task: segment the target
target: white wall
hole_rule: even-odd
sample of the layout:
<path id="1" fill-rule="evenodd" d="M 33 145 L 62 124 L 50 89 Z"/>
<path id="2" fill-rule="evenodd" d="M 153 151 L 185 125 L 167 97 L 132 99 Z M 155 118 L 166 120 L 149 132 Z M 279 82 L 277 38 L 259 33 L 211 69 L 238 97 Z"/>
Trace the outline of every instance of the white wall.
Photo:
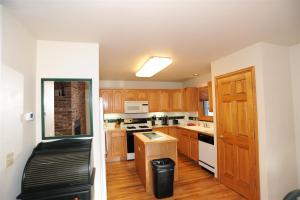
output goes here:
<path id="1" fill-rule="evenodd" d="M 184 87 L 182 82 L 168 82 L 148 81 L 123 81 L 105 80 L 100 80 L 100 88 L 111 88 L 116 89 L 120 88 L 133 89 L 176 89 Z"/>
<path id="2" fill-rule="evenodd" d="M 213 89 L 214 87 L 214 78 L 219 75 L 234 71 L 251 66 L 255 66 L 258 119 L 259 150 L 261 199 L 269 199 L 276 200 L 282 199 L 285 194 L 296 187 L 297 181 L 296 168 L 295 142 L 293 124 L 293 116 L 291 96 L 290 78 L 289 63 L 288 48 L 264 43 L 258 43 L 235 53 L 212 62 L 212 69 Z M 214 108 L 216 106 L 214 101 Z"/>
<path id="3" fill-rule="evenodd" d="M 300 188 L 300 122 L 300 72 L 300 44 L 293 46 L 290 49 L 290 64 L 291 68 L 292 84 L 293 97 L 294 113 L 294 118 L 295 138 L 297 151 L 298 173 L 298 188 Z"/>
<path id="4" fill-rule="evenodd" d="M 2 36 L 2 54 L 1 93 L 2 97 L 1 102 L 1 134 L 0 145 L 1 149 L 0 176 L 0 195 L 0 199 L 7 200 L 13 200 L 20 193 L 21 187 L 21 178 L 25 164 L 35 144 L 35 121 L 28 122 L 23 120 L 23 114 L 31 111 L 35 112 L 35 90 L 36 48 L 36 40 L 21 23 L 4 8 L 1 16 L 3 17 Z M 5 162 L 5 156 L 13 151 L 14 155 L 14 164 L 6 169 Z"/>
<path id="5" fill-rule="evenodd" d="M 106 193 L 105 188 L 105 182 L 102 181 L 103 177 L 100 176 L 101 168 L 106 167 L 100 164 L 105 162 L 104 153 L 104 147 L 100 147 L 100 140 L 104 140 L 104 134 L 100 135 L 100 131 L 99 94 L 99 48 L 98 44 L 90 43 L 75 43 L 67 42 L 45 41 L 37 41 L 37 59 L 36 82 L 36 88 L 37 98 L 36 96 L 37 124 L 36 133 L 37 143 L 41 141 L 41 100 L 40 96 L 41 92 L 41 78 L 92 78 L 92 93 L 93 115 L 93 131 L 94 135 L 93 140 L 93 160 L 96 168 L 95 185 L 94 184 L 95 192 L 95 199 L 102 199 Z M 104 192 L 100 190 L 104 188 Z"/>
<path id="6" fill-rule="evenodd" d="M 207 84 L 207 82 L 211 81 L 211 73 L 207 73 L 209 74 L 204 74 L 199 76 L 199 77 L 188 80 L 183 82 L 183 87 L 199 87 L 206 86 Z"/>

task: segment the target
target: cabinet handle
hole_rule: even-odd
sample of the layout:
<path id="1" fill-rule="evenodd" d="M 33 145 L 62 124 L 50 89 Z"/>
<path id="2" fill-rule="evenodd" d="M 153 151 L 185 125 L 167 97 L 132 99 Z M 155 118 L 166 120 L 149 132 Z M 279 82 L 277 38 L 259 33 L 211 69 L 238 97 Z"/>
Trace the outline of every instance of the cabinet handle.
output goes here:
<path id="1" fill-rule="evenodd" d="M 225 137 L 222 135 L 220 135 L 219 138 L 222 139 Z"/>

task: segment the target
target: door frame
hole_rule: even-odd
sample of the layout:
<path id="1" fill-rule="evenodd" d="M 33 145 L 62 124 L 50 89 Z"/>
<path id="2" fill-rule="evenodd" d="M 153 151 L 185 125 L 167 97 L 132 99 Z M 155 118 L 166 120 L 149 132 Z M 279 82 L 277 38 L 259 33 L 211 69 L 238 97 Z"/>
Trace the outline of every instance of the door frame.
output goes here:
<path id="1" fill-rule="evenodd" d="M 217 153 L 217 164 L 221 163 L 220 162 L 220 151 L 218 147 L 219 145 L 218 135 L 219 123 L 219 119 L 218 121 L 219 116 L 218 114 L 219 110 L 217 100 L 218 102 L 218 94 L 217 96 L 218 87 L 217 80 L 219 79 L 246 72 L 250 72 L 251 74 L 252 80 L 253 100 L 254 104 L 253 106 L 254 124 L 255 152 L 256 157 L 255 160 L 256 164 L 255 175 L 256 175 L 255 180 L 255 189 L 254 200 L 259 200 L 260 198 L 260 176 L 259 171 L 260 173 L 259 162 L 259 147 L 258 126 L 258 117 L 257 108 L 256 83 L 255 70 L 255 66 L 250 66 L 245 68 L 231 72 L 216 76 L 215 75 L 214 81 L 215 89 L 214 94 L 215 92 L 215 104 L 216 126 L 215 124 L 216 129 L 216 133 Z M 218 180 L 221 184 L 220 172 L 220 168 L 219 166 L 217 170 L 218 172 Z"/>

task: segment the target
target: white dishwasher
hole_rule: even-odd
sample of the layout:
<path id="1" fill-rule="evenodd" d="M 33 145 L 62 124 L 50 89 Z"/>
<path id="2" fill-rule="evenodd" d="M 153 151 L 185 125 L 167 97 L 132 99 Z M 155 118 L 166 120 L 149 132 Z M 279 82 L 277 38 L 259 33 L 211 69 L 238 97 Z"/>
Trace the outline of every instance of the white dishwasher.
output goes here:
<path id="1" fill-rule="evenodd" d="M 199 154 L 199 165 L 214 173 L 215 173 L 215 151 L 214 140 L 214 136 L 211 136 L 204 133 L 198 133 L 198 138 Z"/>

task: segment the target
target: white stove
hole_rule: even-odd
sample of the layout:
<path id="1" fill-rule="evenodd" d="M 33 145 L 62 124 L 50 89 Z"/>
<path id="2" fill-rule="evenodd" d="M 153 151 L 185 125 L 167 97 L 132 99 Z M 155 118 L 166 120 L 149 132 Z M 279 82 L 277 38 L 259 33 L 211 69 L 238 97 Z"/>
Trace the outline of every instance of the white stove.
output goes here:
<path id="1" fill-rule="evenodd" d="M 127 138 L 127 160 L 133 160 L 135 159 L 134 146 L 134 137 L 133 133 L 138 132 L 145 132 L 152 131 L 152 126 L 147 123 L 147 119 L 143 118 L 141 119 L 124 119 L 124 127 L 126 128 Z"/>

